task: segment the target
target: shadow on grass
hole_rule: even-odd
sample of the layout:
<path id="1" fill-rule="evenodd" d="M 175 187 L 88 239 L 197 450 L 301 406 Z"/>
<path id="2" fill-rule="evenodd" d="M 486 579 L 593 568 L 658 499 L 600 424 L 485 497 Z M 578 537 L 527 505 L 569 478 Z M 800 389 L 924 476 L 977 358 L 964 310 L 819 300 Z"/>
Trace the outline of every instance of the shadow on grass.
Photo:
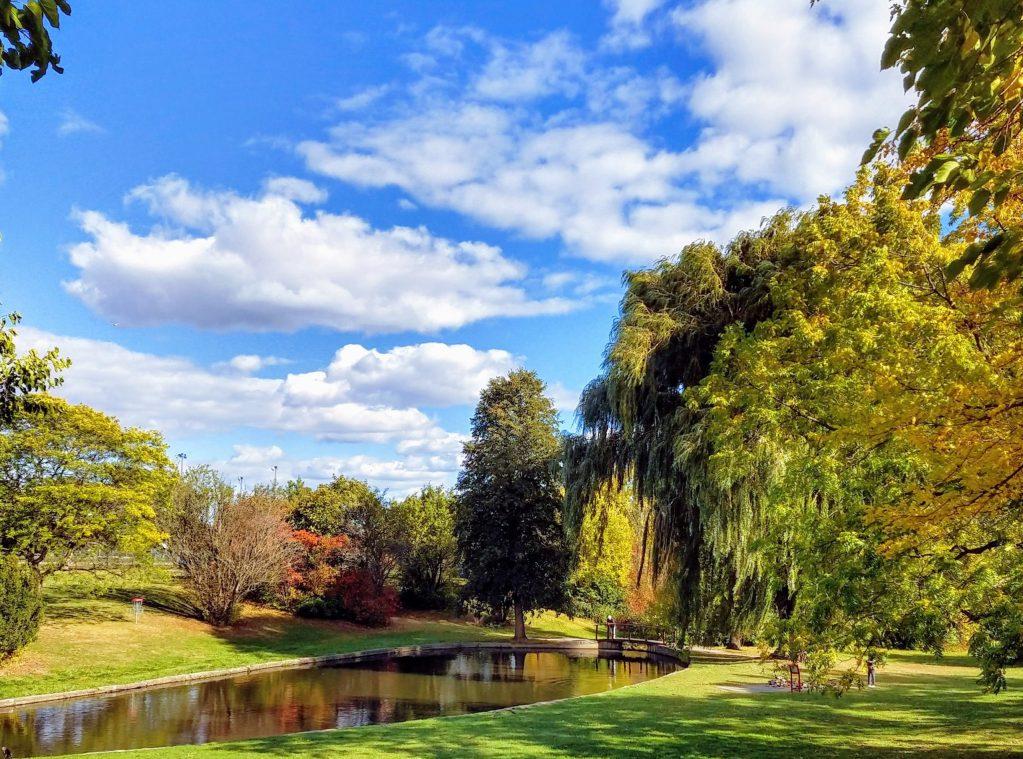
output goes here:
<path id="1" fill-rule="evenodd" d="M 206 748 L 212 755 L 325 756 L 362 755 L 370 751 L 399 756 L 438 757 L 477 756 L 510 757 L 526 756 L 631 757 L 714 756 L 885 756 L 890 755 L 1023 756 L 1014 723 L 1023 702 L 1018 697 L 994 702 L 965 687 L 936 688 L 933 684 L 904 685 L 895 690 L 856 694 L 839 699 L 809 695 L 739 695 L 720 693 L 688 695 L 675 678 L 686 678 L 686 672 L 672 676 L 673 693 L 654 683 L 654 694 L 647 688 L 614 692 L 595 697 L 472 717 L 288 736 Z M 1005 743 L 1013 735 L 1013 746 Z"/>
<path id="2" fill-rule="evenodd" d="M 170 614 L 183 617 L 197 619 L 201 618 L 199 611 L 184 591 L 170 587 L 160 586 L 142 586 L 131 588 L 122 587 L 108 589 L 98 597 L 128 604 L 136 597 L 143 597 L 145 606 Z"/>

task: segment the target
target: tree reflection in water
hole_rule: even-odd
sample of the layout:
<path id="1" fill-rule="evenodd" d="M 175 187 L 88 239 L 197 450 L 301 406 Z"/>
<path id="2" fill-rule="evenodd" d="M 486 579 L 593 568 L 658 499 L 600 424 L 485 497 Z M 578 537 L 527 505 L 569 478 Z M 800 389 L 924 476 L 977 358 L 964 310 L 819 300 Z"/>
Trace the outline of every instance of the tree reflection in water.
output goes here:
<path id="1" fill-rule="evenodd" d="M 15 756 L 44 755 L 234 740 L 319 729 L 351 727 L 481 711 L 598 692 L 654 678 L 677 669 L 669 660 L 637 654 L 598 657 L 578 652 L 483 651 L 391 658 L 368 662 L 319 668 L 270 671 L 226 679 L 0 711 L 0 744 L 11 747 Z"/>

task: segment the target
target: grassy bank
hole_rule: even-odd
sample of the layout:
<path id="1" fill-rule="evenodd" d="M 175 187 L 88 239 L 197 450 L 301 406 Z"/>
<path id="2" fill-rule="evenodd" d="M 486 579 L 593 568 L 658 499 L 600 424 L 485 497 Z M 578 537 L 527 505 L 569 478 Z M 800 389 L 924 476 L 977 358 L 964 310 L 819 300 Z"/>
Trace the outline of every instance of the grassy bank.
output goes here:
<path id="1" fill-rule="evenodd" d="M 896 653 L 881 674 L 879 688 L 832 697 L 782 692 L 746 693 L 735 689 L 767 679 L 758 664 L 694 664 L 690 669 L 641 685 L 599 695 L 481 715 L 284 736 L 246 742 L 177 747 L 119 754 L 147 759 L 180 759 L 194 756 L 222 759 L 257 756 L 318 757 L 545 757 L 796 756 L 874 756 L 911 753 L 937 756 L 1022 755 L 1023 672 L 1013 671 L 1008 692 L 998 696 L 981 694 L 974 682 L 976 671 L 971 662 L 956 658 L 937 665 L 928 655 Z"/>
<path id="2" fill-rule="evenodd" d="M 37 640 L 0 668 L 0 698 L 83 689 L 102 685 L 126 683 L 162 676 L 233 667 L 261 662 L 373 648 L 442 641 L 461 641 L 508 637 L 512 632 L 447 620 L 438 615 L 396 619 L 391 628 L 371 629 L 342 623 L 299 619 L 273 610 L 246 608 L 239 626 L 220 630 L 187 616 L 187 607 L 178 588 L 172 582 L 78 579 L 57 580 L 46 587 L 46 619 Z M 593 634 L 589 627 L 552 614 L 535 619 L 529 634 L 537 637 Z M 135 595 L 145 595 L 148 605 L 138 624 L 133 621 L 130 599 Z"/>
<path id="3" fill-rule="evenodd" d="M 290 735 L 251 741 L 117 753 L 142 759 L 178 759 L 195 756 L 222 759 L 255 756 L 304 757 L 453 757 L 872 756 L 911 752 L 940 756 L 1023 754 L 1023 670 L 1011 670 L 1008 693 L 984 696 L 976 684 L 977 666 L 966 657 L 948 657 L 940 663 L 920 653 L 895 653 L 880 674 L 878 689 L 853 692 L 841 698 L 779 692 L 746 692 L 744 686 L 764 683 L 769 675 L 757 664 L 695 664 L 689 669 L 652 682 L 601 695 L 486 714 L 346 730 Z M 220 631 L 177 613 L 181 598 L 173 584 L 122 582 L 76 584 L 65 581 L 48 587 L 49 616 L 38 641 L 0 670 L 0 697 L 58 691 L 293 657 L 401 644 L 498 638 L 510 634 L 435 617 L 404 618 L 385 631 L 297 619 L 279 613 L 249 608 L 240 627 Z M 533 636 L 590 635 L 589 626 L 546 615 L 531 626 Z M 133 623 L 128 599 L 141 591 L 151 604 L 139 624 Z"/>

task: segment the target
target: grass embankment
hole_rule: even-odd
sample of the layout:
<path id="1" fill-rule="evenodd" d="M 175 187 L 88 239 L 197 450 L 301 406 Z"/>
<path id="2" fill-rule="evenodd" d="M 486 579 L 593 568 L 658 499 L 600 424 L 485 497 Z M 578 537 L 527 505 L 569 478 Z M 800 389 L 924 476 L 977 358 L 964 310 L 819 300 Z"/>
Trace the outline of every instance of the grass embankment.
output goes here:
<path id="1" fill-rule="evenodd" d="M 117 753 L 109 756 L 169 759 L 197 756 L 213 759 L 258 756 L 301 757 L 461 757 L 873 756 L 900 753 L 958 756 L 979 754 L 1023 756 L 1023 670 L 1010 672 L 1008 693 L 984 696 L 975 682 L 977 668 L 967 657 L 949 657 L 940 663 L 920 653 L 895 653 L 880 674 L 878 689 L 852 692 L 841 698 L 780 692 L 748 693 L 720 687 L 764 683 L 769 675 L 757 664 L 699 664 L 659 680 L 596 696 L 493 713 L 345 730 L 280 736 L 260 740 Z M 49 617 L 37 642 L 0 670 L 0 697 L 72 689 L 292 657 L 399 644 L 504 637 L 507 633 L 439 619 L 409 619 L 381 631 L 295 619 L 271 612 L 249 610 L 241 627 L 223 632 L 171 612 L 178 598 L 170 585 L 141 588 L 151 601 L 169 610 L 149 609 L 135 626 L 127 600 L 136 589 L 122 585 L 107 589 L 63 583 L 49 588 Z M 535 636 L 590 635 L 589 626 L 545 616 L 530 631 Z"/>
<path id="2" fill-rule="evenodd" d="M 275 737 L 245 742 L 187 746 L 116 754 L 141 759 L 181 759 L 195 756 L 212 759 L 264 756 L 291 757 L 550 757 L 801 756 L 878 756 L 910 753 L 934 756 L 1023 755 L 1023 671 L 1013 670 L 1008 693 L 984 696 L 975 684 L 976 670 L 972 662 L 957 658 L 938 664 L 926 654 L 894 654 L 880 676 L 879 688 L 849 693 L 841 698 L 784 692 L 742 693 L 720 687 L 766 682 L 765 674 L 759 664 L 696 664 L 685 670 L 651 682 L 594 696 L 479 715 Z"/>
<path id="3" fill-rule="evenodd" d="M 0 698 L 67 691 L 291 658 L 431 642 L 452 642 L 510 637 L 511 632 L 426 616 L 396 619 L 391 628 L 371 629 L 342 623 L 300 619 L 272 610 L 247 608 L 238 626 L 220 630 L 190 617 L 179 590 L 170 582 L 131 583 L 114 579 L 100 583 L 90 578 L 57 579 L 46 586 L 46 618 L 37 640 L 0 668 Z M 592 629 L 561 616 L 545 615 L 535 620 L 529 632 L 534 637 L 592 635 Z M 130 600 L 133 595 L 145 595 L 147 606 L 138 624 L 134 623 Z"/>

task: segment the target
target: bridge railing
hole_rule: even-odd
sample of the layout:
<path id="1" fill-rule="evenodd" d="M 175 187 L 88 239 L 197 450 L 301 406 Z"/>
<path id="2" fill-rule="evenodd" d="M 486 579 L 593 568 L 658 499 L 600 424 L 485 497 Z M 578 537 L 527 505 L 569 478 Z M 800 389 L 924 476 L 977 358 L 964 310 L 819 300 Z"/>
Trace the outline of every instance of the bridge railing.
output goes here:
<path id="1" fill-rule="evenodd" d="M 600 640 L 607 640 L 616 639 L 638 641 L 650 641 L 662 643 L 669 645 L 677 645 L 678 637 L 676 631 L 668 627 L 627 621 L 617 622 L 595 622 L 595 639 Z"/>

